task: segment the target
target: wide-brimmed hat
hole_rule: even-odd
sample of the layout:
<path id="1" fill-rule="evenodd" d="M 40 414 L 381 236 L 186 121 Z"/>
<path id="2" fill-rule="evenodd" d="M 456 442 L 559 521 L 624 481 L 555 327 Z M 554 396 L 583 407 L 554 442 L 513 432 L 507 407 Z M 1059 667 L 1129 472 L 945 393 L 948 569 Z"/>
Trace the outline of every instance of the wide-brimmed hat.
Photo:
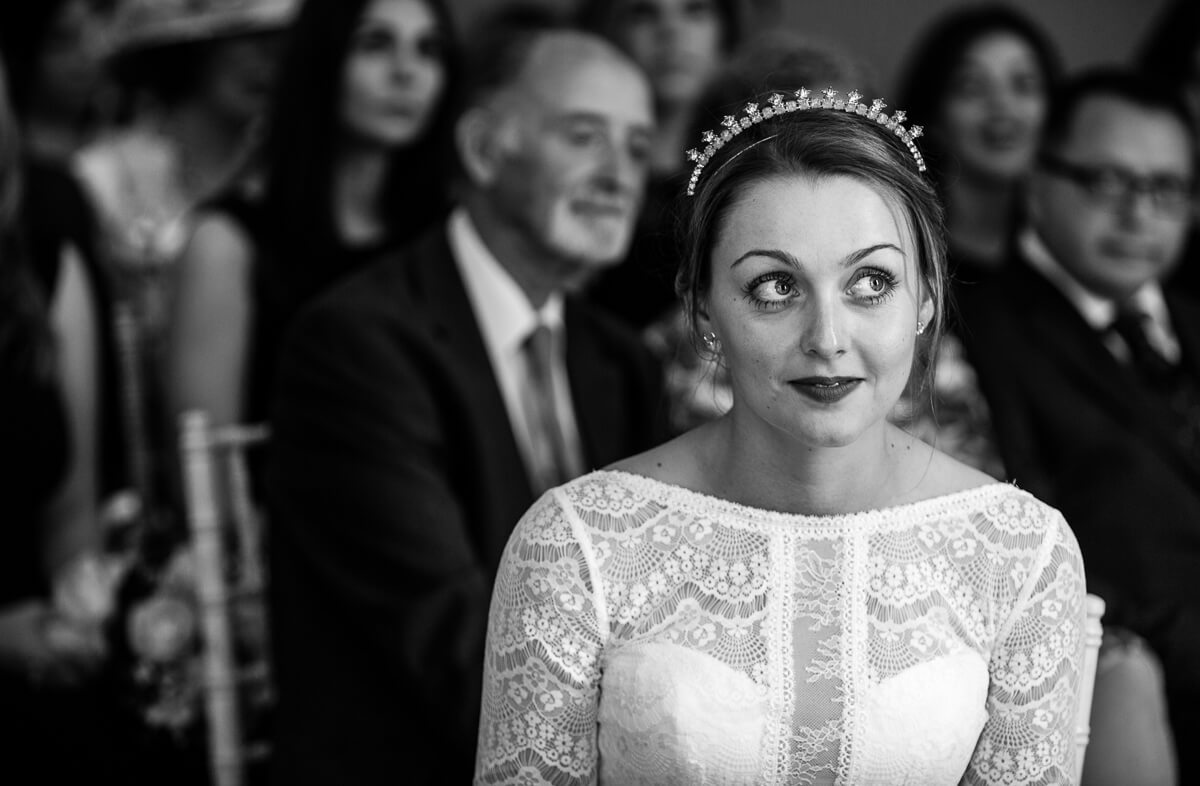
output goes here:
<path id="1" fill-rule="evenodd" d="M 122 0 L 114 21 L 112 54 L 118 57 L 150 49 L 282 29 L 290 23 L 298 10 L 299 0 Z"/>

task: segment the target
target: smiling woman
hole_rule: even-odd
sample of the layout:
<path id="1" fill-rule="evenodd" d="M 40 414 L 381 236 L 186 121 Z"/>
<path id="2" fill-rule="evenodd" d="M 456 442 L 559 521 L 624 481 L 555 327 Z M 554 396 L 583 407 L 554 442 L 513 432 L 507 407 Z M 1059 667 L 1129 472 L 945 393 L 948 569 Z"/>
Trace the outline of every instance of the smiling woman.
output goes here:
<path id="1" fill-rule="evenodd" d="M 476 782 L 956 784 L 1073 782 L 1075 714 L 1083 649 L 1084 575 L 1076 540 L 1060 513 L 1013 486 L 998 483 L 921 442 L 888 421 L 902 394 L 919 395 L 941 331 L 945 267 L 940 209 L 904 115 L 827 90 L 822 98 L 803 90 L 754 102 L 694 150 L 687 253 L 676 283 L 698 343 L 728 367 L 734 402 L 726 414 L 654 449 L 549 491 L 523 518 L 509 542 L 493 589 Z"/>

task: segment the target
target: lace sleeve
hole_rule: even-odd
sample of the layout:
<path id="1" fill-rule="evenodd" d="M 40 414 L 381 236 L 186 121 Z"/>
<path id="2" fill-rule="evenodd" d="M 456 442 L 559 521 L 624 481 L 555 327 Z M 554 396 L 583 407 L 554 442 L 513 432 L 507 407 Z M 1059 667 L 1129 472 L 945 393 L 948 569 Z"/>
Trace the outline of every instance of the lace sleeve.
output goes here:
<path id="1" fill-rule="evenodd" d="M 1084 651 L 1085 586 L 1082 559 L 1074 536 L 1057 510 L 1043 508 L 1051 518 L 1036 558 L 1012 562 L 1010 578 L 1021 587 L 1011 613 L 998 631 L 989 666 L 990 682 L 987 704 L 988 719 L 962 782 L 969 784 L 1062 784 L 1074 782 L 1076 710 Z"/>
<path id="2" fill-rule="evenodd" d="M 594 584 L 590 546 L 561 492 L 548 493 L 526 513 L 511 537 L 502 558 L 491 601 L 485 659 L 481 719 L 474 783 L 564 784 L 595 783 L 597 760 L 597 709 L 602 631 L 607 629 L 602 598 Z"/>

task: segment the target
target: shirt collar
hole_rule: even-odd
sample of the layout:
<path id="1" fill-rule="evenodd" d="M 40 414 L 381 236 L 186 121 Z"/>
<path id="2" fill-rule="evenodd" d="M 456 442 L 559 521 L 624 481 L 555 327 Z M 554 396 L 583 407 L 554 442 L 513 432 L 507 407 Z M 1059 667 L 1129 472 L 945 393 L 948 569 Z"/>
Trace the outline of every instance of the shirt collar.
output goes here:
<path id="1" fill-rule="evenodd" d="M 452 211 L 448 221 L 449 241 L 486 342 L 500 353 L 510 353 L 519 350 L 522 344 L 539 322 L 546 324 L 557 333 L 563 324 L 563 296 L 558 291 L 552 294 L 541 309 L 535 310 L 522 289 L 487 247 L 465 209 L 460 206 Z"/>
<path id="2" fill-rule="evenodd" d="M 1075 307 L 1087 323 L 1096 330 L 1104 330 L 1111 325 L 1116 316 L 1117 308 L 1116 302 L 1093 293 L 1076 280 L 1054 257 L 1038 234 L 1030 227 L 1020 233 L 1018 240 L 1020 247 L 1031 266 L 1051 282 Z M 1157 281 L 1149 281 L 1140 288 L 1128 299 L 1129 303 L 1149 316 L 1157 325 L 1169 322 L 1168 312 L 1161 287 Z"/>

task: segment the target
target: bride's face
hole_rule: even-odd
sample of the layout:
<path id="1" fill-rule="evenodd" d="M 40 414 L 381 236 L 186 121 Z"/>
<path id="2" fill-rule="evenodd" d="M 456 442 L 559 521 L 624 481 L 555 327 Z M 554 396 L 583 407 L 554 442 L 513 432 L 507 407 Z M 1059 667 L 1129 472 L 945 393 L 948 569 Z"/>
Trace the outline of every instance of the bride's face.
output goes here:
<path id="1" fill-rule="evenodd" d="M 734 417 L 753 424 L 760 424 L 811 447 L 844 446 L 882 425 L 903 392 L 912 370 L 918 326 L 933 317 L 933 303 L 924 296 L 912 233 L 898 211 L 870 185 L 846 176 L 821 177 L 789 176 L 749 184 L 732 207 L 720 228 L 711 256 L 711 286 L 706 303 L 707 327 L 718 335 L 734 389 Z"/>

